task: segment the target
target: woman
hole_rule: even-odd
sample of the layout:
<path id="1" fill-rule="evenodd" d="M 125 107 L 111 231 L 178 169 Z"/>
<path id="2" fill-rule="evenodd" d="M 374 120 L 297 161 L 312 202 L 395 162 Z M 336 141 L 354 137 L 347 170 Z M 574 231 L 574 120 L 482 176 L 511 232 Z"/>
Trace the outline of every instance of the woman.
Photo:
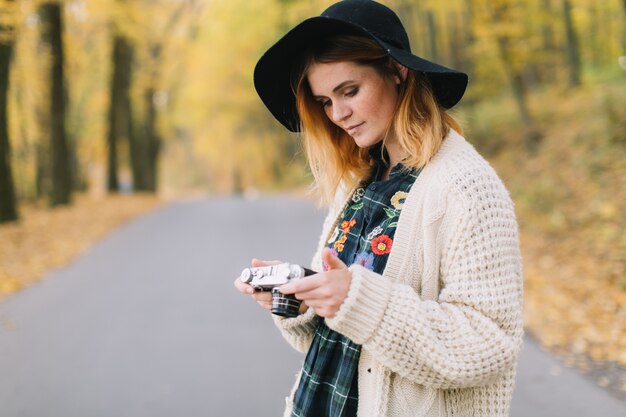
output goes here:
<path id="1" fill-rule="evenodd" d="M 312 267 L 320 273 L 280 286 L 280 291 L 304 301 L 296 318 L 274 317 L 277 325 L 291 346 L 308 354 L 286 406 L 286 416 L 508 416 L 522 331 L 522 274 L 514 209 L 506 189 L 490 166 L 461 135 L 460 125 L 445 111 L 462 99 L 468 76 L 412 55 L 404 28 L 393 11 L 371 0 L 347 0 L 335 4 L 320 15 L 303 21 L 269 49 L 259 61 L 255 70 L 255 88 L 270 111 L 289 130 L 302 132 L 306 153 L 318 188 L 329 209 Z M 236 280 L 236 287 L 269 309 L 269 297 Z M 253 267 L 269 264 L 253 259 Z"/>

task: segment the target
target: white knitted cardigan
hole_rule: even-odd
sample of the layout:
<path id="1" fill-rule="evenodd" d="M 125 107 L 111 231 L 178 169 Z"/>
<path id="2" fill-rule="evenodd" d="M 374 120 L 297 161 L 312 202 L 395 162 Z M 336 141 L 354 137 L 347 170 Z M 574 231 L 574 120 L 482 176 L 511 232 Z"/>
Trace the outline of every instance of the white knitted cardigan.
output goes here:
<path id="1" fill-rule="evenodd" d="M 514 207 L 506 189 L 492 168 L 461 135 L 451 130 L 437 154 L 425 167 L 412 187 L 402 210 L 390 255 L 382 276 L 357 265 L 351 265 L 352 281 L 347 297 L 334 318 L 326 320 L 327 326 L 363 346 L 358 368 L 358 416 L 448 416 L 487 417 L 508 416 L 513 388 L 516 364 L 522 338 L 522 297 L 523 279 Z M 282 334 L 295 349 L 304 352 L 308 350 L 319 318 L 309 309 L 304 315 L 289 319 L 274 317 Z M 330 209 L 313 263 L 313 269 L 321 270 L 320 252 L 346 203 L 348 192 L 341 195 Z M 290 415 L 292 397 L 288 397 L 285 415 Z"/>

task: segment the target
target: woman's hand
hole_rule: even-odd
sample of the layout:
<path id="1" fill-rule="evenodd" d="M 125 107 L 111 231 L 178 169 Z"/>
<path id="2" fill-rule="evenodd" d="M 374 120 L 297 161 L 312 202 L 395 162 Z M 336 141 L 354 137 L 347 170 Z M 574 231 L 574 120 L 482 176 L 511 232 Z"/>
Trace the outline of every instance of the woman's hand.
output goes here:
<path id="1" fill-rule="evenodd" d="M 241 293 L 250 295 L 260 306 L 267 310 L 271 310 L 272 304 L 272 297 L 270 291 L 255 291 L 253 287 L 247 283 L 242 282 L 239 277 L 235 279 L 234 284 L 235 286 Z M 256 259 L 252 259 L 251 264 L 252 267 L 257 267 L 273 265 L 282 263 L 279 261 L 264 261 Z"/>
<path id="2" fill-rule="evenodd" d="M 330 249 L 324 248 L 322 254 L 323 261 L 328 267 L 328 271 L 315 274 L 283 285 L 278 289 L 284 294 L 295 294 L 296 298 L 303 301 L 308 307 L 313 308 L 316 314 L 321 317 L 328 318 L 334 317 L 347 296 L 350 286 L 352 276 L 346 265 L 337 257 L 333 253 Z"/>

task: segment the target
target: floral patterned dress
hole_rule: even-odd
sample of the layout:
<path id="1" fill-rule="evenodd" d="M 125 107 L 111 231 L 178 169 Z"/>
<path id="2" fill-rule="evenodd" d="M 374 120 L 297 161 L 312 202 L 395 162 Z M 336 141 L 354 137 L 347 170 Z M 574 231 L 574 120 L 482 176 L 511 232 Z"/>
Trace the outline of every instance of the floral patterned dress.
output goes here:
<path id="1" fill-rule="evenodd" d="M 350 201 L 345 208 L 327 244 L 346 265 L 359 264 L 369 269 L 382 274 L 392 247 L 399 216 L 409 191 L 420 171 L 416 169 L 411 169 L 399 164 L 393 167 L 387 180 L 380 180 L 387 167 L 380 156 L 380 148 L 375 148 L 370 153 L 377 163 L 372 177 L 355 190 Z M 351 417 L 356 416 L 358 395 L 357 368 L 361 347 L 342 335 L 328 328 L 321 319 L 304 363 L 299 384 L 294 396 L 294 404 L 292 415 L 297 417 L 314 416 Z"/>

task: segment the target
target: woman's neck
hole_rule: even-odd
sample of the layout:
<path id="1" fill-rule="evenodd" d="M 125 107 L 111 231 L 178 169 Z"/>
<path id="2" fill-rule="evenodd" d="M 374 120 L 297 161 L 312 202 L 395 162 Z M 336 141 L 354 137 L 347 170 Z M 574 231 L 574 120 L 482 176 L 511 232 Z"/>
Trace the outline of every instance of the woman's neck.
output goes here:
<path id="1" fill-rule="evenodd" d="M 398 142 L 395 138 L 389 138 L 385 143 L 385 148 L 389 157 L 389 167 L 390 169 L 407 157 L 406 153 L 401 147 Z"/>

